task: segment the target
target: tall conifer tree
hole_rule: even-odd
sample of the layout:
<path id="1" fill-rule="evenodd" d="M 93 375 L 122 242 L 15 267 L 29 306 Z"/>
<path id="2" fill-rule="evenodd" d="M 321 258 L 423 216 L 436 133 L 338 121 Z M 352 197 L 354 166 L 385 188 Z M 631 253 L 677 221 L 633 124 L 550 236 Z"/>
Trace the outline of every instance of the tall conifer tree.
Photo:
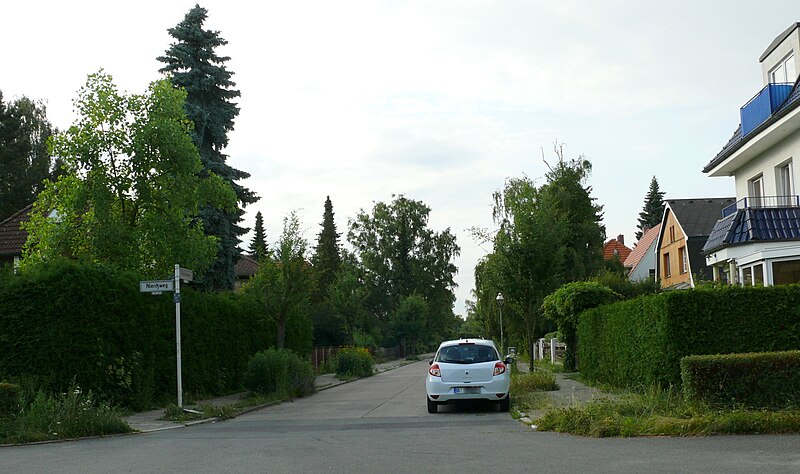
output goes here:
<path id="1" fill-rule="evenodd" d="M 234 128 L 234 119 L 240 111 L 233 101 L 240 93 L 231 79 L 232 74 L 224 65 L 231 58 L 218 56 L 215 52 L 215 48 L 228 44 L 217 31 L 203 29 L 203 24 L 207 18 L 207 10 L 196 4 L 177 26 L 168 30 L 175 41 L 158 60 L 166 64 L 159 72 L 169 74 L 173 85 L 186 89 L 187 94 L 186 105 L 187 116 L 194 124 L 193 140 L 199 150 L 204 170 L 201 175 L 212 172 L 231 184 L 237 196 L 238 204 L 233 210 L 206 206 L 200 213 L 206 234 L 219 237 L 218 259 L 200 284 L 207 289 L 232 289 L 235 279 L 234 266 L 239 257 L 238 245 L 241 241 L 239 237 L 248 230 L 237 225 L 242 221 L 243 207 L 258 200 L 254 192 L 236 183 L 250 175 L 226 164 L 227 155 L 222 152 L 228 143 L 228 133 Z"/>
<path id="2" fill-rule="evenodd" d="M 317 293 L 319 297 L 324 297 L 328 288 L 335 280 L 341 264 L 341 252 L 339 244 L 339 240 L 340 234 L 337 232 L 334 220 L 334 213 L 329 195 L 325 200 L 323 218 L 314 255 L 312 257 L 312 261 L 317 277 Z"/>
<path id="3" fill-rule="evenodd" d="M 0 90 L 0 222 L 33 202 L 38 194 L 44 187 L 44 179 L 52 177 L 55 170 L 47 146 L 47 140 L 55 131 L 46 116 L 46 109 L 44 103 L 24 97 L 5 103 Z"/>
<path id="4" fill-rule="evenodd" d="M 646 229 L 658 225 L 661 221 L 663 216 L 664 200 L 665 193 L 660 191 L 658 182 L 655 176 L 653 176 L 650 183 L 649 190 L 645 198 L 642 212 L 640 212 L 638 220 L 638 227 L 639 231 L 635 234 L 638 241 Z"/>
<path id="5" fill-rule="evenodd" d="M 266 234 L 264 229 L 262 212 L 258 211 L 256 215 L 254 231 L 254 235 L 249 248 L 250 255 L 260 261 L 267 256 L 268 247 L 266 241 Z"/>

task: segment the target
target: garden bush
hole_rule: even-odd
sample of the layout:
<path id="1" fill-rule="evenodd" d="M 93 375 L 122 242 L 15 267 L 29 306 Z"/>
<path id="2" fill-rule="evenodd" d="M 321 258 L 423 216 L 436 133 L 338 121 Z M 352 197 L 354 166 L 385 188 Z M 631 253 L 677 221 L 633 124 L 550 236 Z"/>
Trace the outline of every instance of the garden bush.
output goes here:
<path id="1" fill-rule="evenodd" d="M 0 385 L 0 419 L 14 415 L 19 412 L 19 403 L 20 389 L 19 385 L 3 382 Z"/>
<path id="2" fill-rule="evenodd" d="M 314 391 L 315 377 L 311 364 L 289 350 L 273 348 L 260 352 L 253 356 L 248 364 L 244 374 L 244 386 L 252 392 L 265 395 L 274 394 L 280 397 L 286 396 L 290 397 L 307 395 Z"/>
<path id="3" fill-rule="evenodd" d="M 679 386 L 681 382 L 680 358 L 690 355 L 783 351 L 800 348 L 800 288 L 796 285 L 748 288 L 736 287 L 674 291 L 645 296 L 592 309 L 581 314 L 578 325 L 578 341 L 579 369 L 587 379 L 619 386 Z"/>
<path id="4" fill-rule="evenodd" d="M 723 355 L 699 355 L 683 357 L 680 362 L 684 393 L 687 399 L 706 403 L 716 406 L 734 407 L 739 406 L 780 410 L 800 406 L 800 351 L 785 351 L 783 352 L 731 354 Z"/>
<path id="5" fill-rule="evenodd" d="M 340 377 L 365 377 L 373 375 L 374 371 L 374 359 L 367 349 L 354 347 L 346 347 L 339 350 L 337 354 L 337 364 L 336 375 Z"/>

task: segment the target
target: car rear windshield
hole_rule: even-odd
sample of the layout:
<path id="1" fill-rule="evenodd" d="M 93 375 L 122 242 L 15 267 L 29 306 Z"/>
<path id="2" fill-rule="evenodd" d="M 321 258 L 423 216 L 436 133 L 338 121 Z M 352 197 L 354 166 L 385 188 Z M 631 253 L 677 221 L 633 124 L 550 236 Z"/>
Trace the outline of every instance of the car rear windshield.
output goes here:
<path id="1" fill-rule="evenodd" d="M 491 346 L 474 344 L 461 344 L 444 347 L 439 351 L 437 362 L 449 363 L 466 364 L 495 361 L 499 359 L 496 351 Z"/>

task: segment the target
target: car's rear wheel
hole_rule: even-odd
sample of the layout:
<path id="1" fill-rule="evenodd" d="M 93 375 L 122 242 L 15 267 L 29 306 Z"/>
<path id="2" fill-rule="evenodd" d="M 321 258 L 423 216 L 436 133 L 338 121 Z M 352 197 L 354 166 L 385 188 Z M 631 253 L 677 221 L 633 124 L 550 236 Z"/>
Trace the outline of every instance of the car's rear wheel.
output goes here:
<path id="1" fill-rule="evenodd" d="M 503 399 L 498 402 L 500 412 L 508 412 L 510 408 L 510 394 Z"/>
<path id="2" fill-rule="evenodd" d="M 427 403 L 427 409 L 428 413 L 434 414 L 438 412 L 438 403 L 433 401 L 432 401 L 426 397 Z"/>

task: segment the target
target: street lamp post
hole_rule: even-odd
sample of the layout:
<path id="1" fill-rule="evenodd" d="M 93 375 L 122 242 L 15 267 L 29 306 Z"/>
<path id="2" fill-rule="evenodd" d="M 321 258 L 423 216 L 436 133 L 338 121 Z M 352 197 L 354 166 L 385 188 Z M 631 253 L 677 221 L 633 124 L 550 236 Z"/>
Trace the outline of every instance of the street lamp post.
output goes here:
<path id="1" fill-rule="evenodd" d="M 502 315 L 502 306 L 504 302 L 504 298 L 502 293 L 498 293 L 496 299 L 499 308 L 500 320 L 501 344 L 501 352 L 504 358 L 505 355 L 504 348 L 503 322 Z"/>

